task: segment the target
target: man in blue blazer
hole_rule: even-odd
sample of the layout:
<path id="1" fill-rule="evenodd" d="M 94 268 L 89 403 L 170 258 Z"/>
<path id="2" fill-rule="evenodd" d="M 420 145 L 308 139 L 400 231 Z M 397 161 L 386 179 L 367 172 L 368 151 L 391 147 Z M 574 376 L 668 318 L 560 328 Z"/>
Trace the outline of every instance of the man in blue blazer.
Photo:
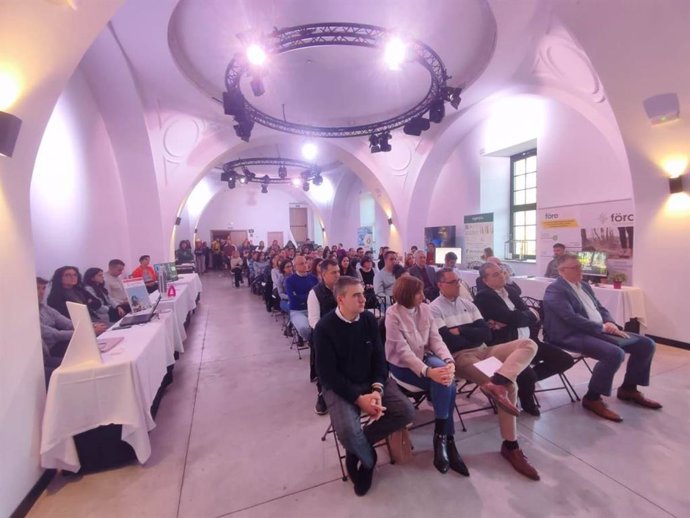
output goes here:
<path id="1" fill-rule="evenodd" d="M 588 391 L 582 400 L 583 407 L 602 417 L 619 423 L 623 419 L 603 402 L 601 395 L 611 396 L 613 378 L 623 361 L 626 353 L 630 354 L 623 383 L 617 392 L 618 399 L 632 402 L 647 408 L 660 409 L 662 405 L 645 397 L 637 389 L 637 385 L 649 386 L 651 364 L 655 349 L 655 343 L 647 337 L 624 332 L 618 327 L 609 313 L 599 302 L 590 286 L 582 281 L 582 269 L 577 257 L 571 254 L 565 254 L 556 259 L 559 278 L 547 287 L 544 297 L 544 332 L 546 340 L 553 344 L 598 360 L 591 378 Z"/>

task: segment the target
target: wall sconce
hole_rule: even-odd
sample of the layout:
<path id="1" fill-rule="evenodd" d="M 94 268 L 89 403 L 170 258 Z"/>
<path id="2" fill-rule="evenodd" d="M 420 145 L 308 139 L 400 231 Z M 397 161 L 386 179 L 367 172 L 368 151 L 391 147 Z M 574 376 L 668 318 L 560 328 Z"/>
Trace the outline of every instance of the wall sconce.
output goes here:
<path id="1" fill-rule="evenodd" d="M 680 193 L 684 191 L 684 179 L 687 175 L 673 177 L 669 178 L 669 185 L 670 193 L 673 194 Z"/>
<path id="2" fill-rule="evenodd" d="M 12 157 L 18 136 L 22 123 L 21 119 L 11 114 L 0 111 L 0 155 L 8 157 Z"/>
<path id="3" fill-rule="evenodd" d="M 388 220 L 387 219 L 389 225 L 393 225 L 393 221 L 392 217 L 389 217 Z"/>

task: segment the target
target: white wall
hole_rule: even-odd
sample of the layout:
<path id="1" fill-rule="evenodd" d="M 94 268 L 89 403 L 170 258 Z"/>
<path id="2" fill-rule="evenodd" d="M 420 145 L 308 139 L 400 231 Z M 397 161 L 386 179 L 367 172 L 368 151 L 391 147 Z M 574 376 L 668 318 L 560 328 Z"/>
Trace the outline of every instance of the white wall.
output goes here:
<path id="1" fill-rule="evenodd" d="M 267 241 L 267 232 L 272 231 L 283 231 L 285 244 L 289 240 L 294 240 L 290 231 L 289 214 L 289 204 L 294 203 L 302 203 L 302 207 L 307 205 L 290 191 L 295 188 L 288 186 L 270 186 L 268 194 L 261 194 L 259 184 L 244 186 L 238 184 L 234 190 L 225 189 L 215 196 L 202 213 L 197 228 L 201 239 L 206 241 L 210 239 L 210 230 L 243 230 L 254 229 L 253 243 L 258 244 L 260 240 Z"/>
<path id="2" fill-rule="evenodd" d="M 78 70 L 71 79 L 57 103 L 44 134 L 37 156 L 31 186 L 31 209 L 33 240 L 36 252 L 36 272 L 49 279 L 55 269 L 68 264 L 77 266 L 83 271 L 93 265 L 104 269 L 111 258 L 122 258 L 133 269 L 133 255 L 129 247 L 127 220 L 118 170 L 105 126 L 88 86 Z"/>

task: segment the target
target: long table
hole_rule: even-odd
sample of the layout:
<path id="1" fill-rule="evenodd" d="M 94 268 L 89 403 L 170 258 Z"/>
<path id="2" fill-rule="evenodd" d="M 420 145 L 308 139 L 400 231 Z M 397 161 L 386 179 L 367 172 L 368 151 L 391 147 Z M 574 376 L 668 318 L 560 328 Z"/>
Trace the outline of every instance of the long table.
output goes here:
<path id="1" fill-rule="evenodd" d="M 639 288 L 625 286 L 620 289 L 614 289 L 608 285 L 592 286 L 597 298 L 610 313 L 617 323 L 622 325 L 636 318 L 641 325 L 646 325 L 646 314 L 643 291 Z M 530 278 L 523 276 L 513 276 L 513 281 L 522 289 L 522 295 L 531 297 L 539 300 L 543 300 L 546 288 L 554 279 L 540 277 Z M 474 270 L 461 270 L 460 275 L 463 281 L 471 286 L 475 286 L 478 272 Z"/>
<path id="2" fill-rule="evenodd" d="M 184 323 L 189 312 L 194 310 L 202 286 L 197 274 L 190 274 L 175 282 L 178 296 L 159 303 L 159 315 L 148 323 L 124 329 L 111 328 L 98 338 L 123 338 L 113 349 L 101 354 L 102 365 L 84 364 L 68 368 L 60 367 L 53 372 L 49 385 L 43 420 L 40 454 L 42 467 L 78 472 L 81 467 L 80 456 L 74 438 L 86 432 L 111 425 L 121 425 L 120 439 L 130 445 L 138 461 L 143 464 L 150 457 L 151 449 L 148 432 L 156 426 L 151 410 L 161 385 L 175 361 L 175 353 L 183 351 Z"/>

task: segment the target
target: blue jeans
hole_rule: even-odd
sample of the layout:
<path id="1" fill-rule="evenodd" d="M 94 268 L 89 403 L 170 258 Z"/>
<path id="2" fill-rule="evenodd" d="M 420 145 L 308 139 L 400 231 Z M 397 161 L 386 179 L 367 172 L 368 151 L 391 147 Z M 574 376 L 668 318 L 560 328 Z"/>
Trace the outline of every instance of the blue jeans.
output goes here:
<path id="1" fill-rule="evenodd" d="M 279 304 L 280 306 L 281 311 L 282 311 L 285 313 L 289 313 L 289 303 L 287 300 L 281 299 Z"/>
<path id="2" fill-rule="evenodd" d="M 290 320 L 293 325 L 297 331 L 300 337 L 306 342 L 311 341 L 311 336 L 312 330 L 309 324 L 308 319 L 308 314 L 307 310 L 290 310 Z"/>
<path id="3" fill-rule="evenodd" d="M 372 446 L 392 433 L 404 427 L 414 420 L 415 410 L 411 403 L 400 391 L 396 383 L 389 378 L 386 382 L 382 399 L 382 404 L 386 409 L 384 416 L 362 428 L 360 417 L 361 411 L 359 407 L 347 401 L 329 389 L 324 389 L 323 396 L 328 408 L 331 421 L 337 438 L 348 452 L 356 455 L 366 469 L 374 466 L 373 450 Z M 366 385 L 361 387 L 361 393 L 367 393 L 371 392 L 370 386 Z"/>
<path id="4" fill-rule="evenodd" d="M 632 343 L 624 345 L 618 345 L 592 335 L 577 335 L 569 337 L 559 342 L 563 348 L 598 360 L 589 383 L 589 391 L 608 396 L 612 393 L 613 377 L 623 362 L 626 353 L 630 354 L 623 385 L 649 385 L 651 363 L 655 352 L 655 342 L 647 337 L 628 332 L 629 336 L 637 339 Z"/>
<path id="5" fill-rule="evenodd" d="M 433 406 L 436 419 L 442 419 L 447 421 L 445 433 L 450 436 L 454 436 L 454 424 L 453 413 L 457 391 L 455 381 L 448 386 L 443 385 L 433 381 L 429 378 L 425 378 L 419 377 L 416 373 L 409 369 L 390 364 L 390 371 L 395 378 L 405 383 L 422 389 L 429 395 Z M 438 357 L 432 355 L 426 357 L 423 361 L 431 368 L 443 367 L 447 364 Z"/>

